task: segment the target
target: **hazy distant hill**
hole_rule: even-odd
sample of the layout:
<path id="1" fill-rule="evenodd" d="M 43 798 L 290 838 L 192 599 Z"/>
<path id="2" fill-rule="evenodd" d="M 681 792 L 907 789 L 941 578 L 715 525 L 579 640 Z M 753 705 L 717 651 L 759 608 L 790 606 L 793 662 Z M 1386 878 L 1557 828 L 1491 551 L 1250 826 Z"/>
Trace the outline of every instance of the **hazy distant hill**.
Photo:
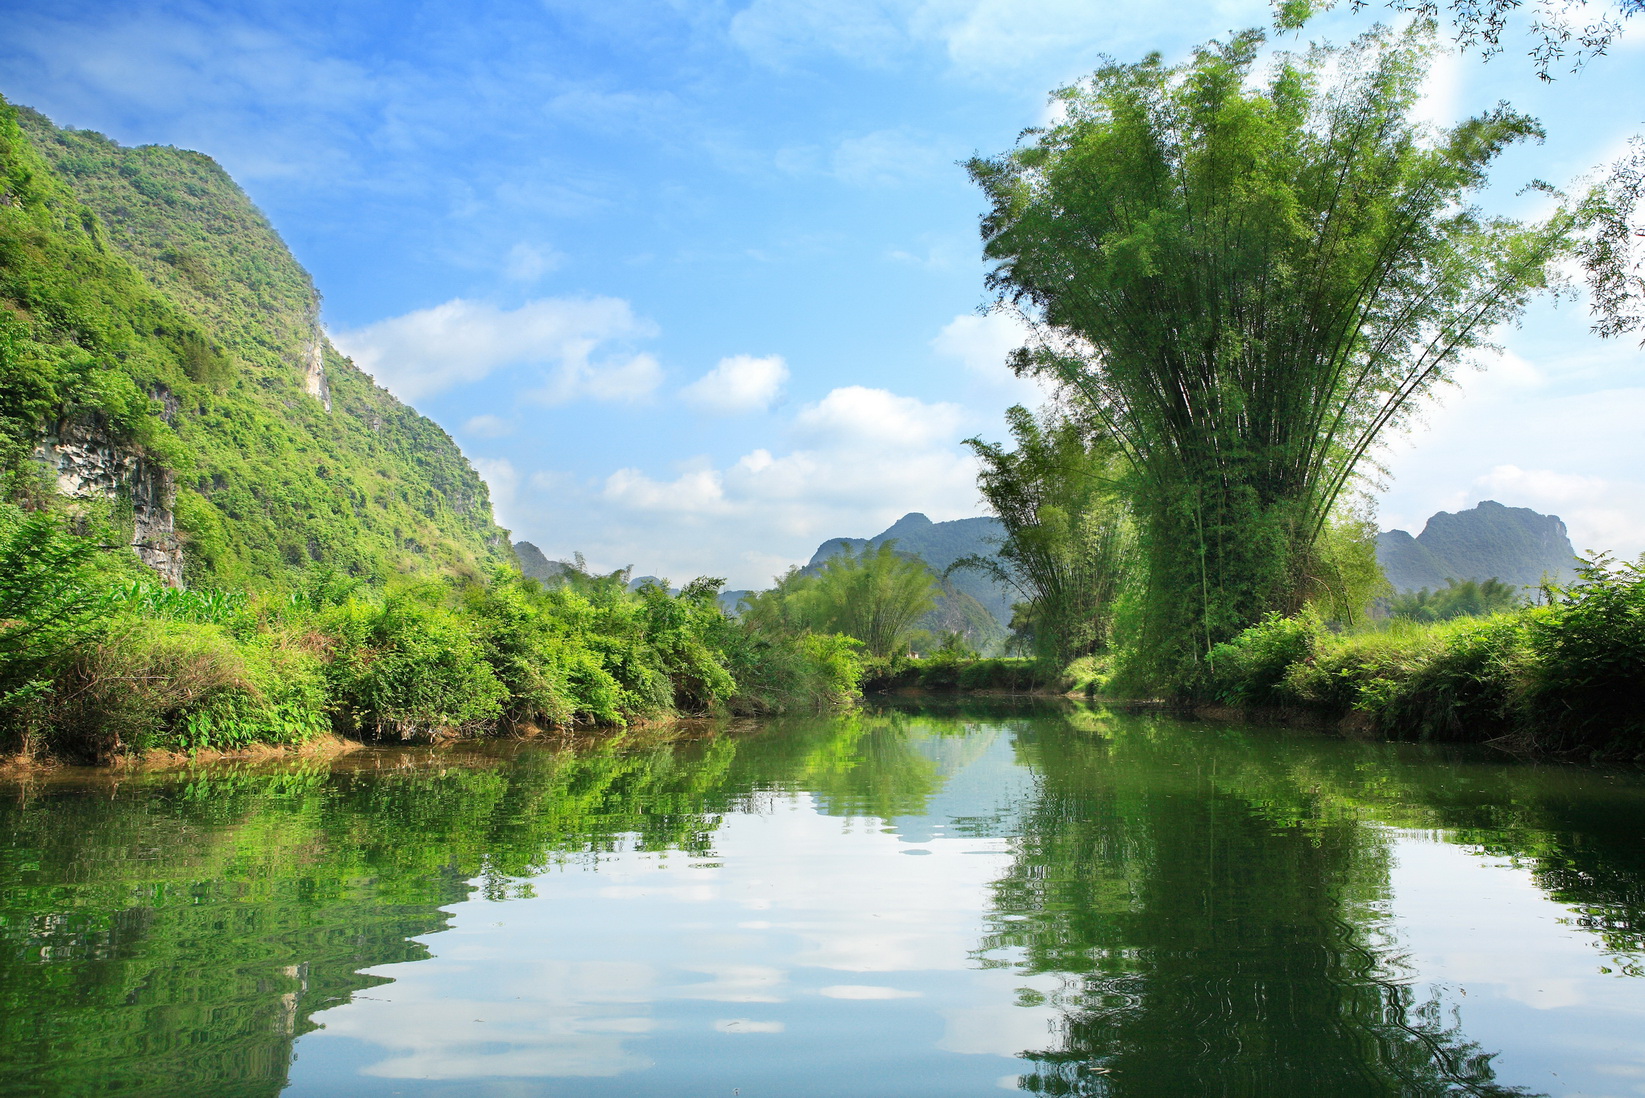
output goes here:
<path id="1" fill-rule="evenodd" d="M 545 582 L 558 578 L 564 571 L 566 567 L 562 562 L 549 560 L 536 545 L 528 541 L 513 542 L 512 547 L 523 576 Z"/>
<path id="2" fill-rule="evenodd" d="M 1563 522 L 1556 516 L 1544 515 L 1523 507 L 1508 507 L 1490 499 L 1469 510 L 1434 514 L 1416 538 L 1401 529 L 1382 533 L 1377 538 L 1377 558 L 1396 591 L 1444 588 L 1447 578 L 1459 581 L 1495 578 L 1510 584 L 1533 587 L 1546 576 L 1558 582 L 1574 577 L 1575 554 Z"/>

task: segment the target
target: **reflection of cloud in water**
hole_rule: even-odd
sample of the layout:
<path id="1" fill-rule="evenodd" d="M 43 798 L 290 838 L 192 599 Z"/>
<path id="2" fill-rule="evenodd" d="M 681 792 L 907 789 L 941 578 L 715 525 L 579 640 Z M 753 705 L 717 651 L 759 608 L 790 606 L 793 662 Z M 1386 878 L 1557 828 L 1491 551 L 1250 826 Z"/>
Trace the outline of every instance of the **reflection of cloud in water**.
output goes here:
<path id="1" fill-rule="evenodd" d="M 819 989 L 819 994 L 825 997 L 848 1000 L 880 1000 L 919 997 L 921 992 L 872 985 L 833 985 Z"/>
<path id="2" fill-rule="evenodd" d="M 1031 975 L 1004 969 L 995 969 L 978 973 L 978 980 L 992 988 L 993 995 L 979 996 L 974 1006 L 941 1011 L 946 1024 L 944 1034 L 937 1044 L 939 1049 L 964 1054 L 989 1054 L 1014 1057 L 1025 1051 L 1049 1047 L 1056 1042 L 1060 1011 L 1048 1004 L 1025 1006 L 1018 1002 L 1020 990 L 1029 988 L 1047 997 L 1061 985 L 1061 978 L 1054 974 Z"/>
<path id="3" fill-rule="evenodd" d="M 787 979 L 782 969 L 768 966 L 742 964 L 694 965 L 684 966 L 686 972 L 700 972 L 713 977 L 708 982 L 675 986 L 668 994 L 672 997 L 724 1002 L 783 1002 L 786 997 L 776 992 Z"/>
<path id="4" fill-rule="evenodd" d="M 939 1025 L 947 1027 L 944 1050 L 1009 1054 L 1045 1040 L 1044 1011 L 1012 1004 L 1021 976 L 977 970 L 971 954 L 983 932 L 993 884 L 1011 862 L 1007 840 L 945 832 L 947 820 L 932 824 L 927 858 L 901 857 L 908 844 L 874 818 L 823 816 L 810 794 L 779 794 L 751 814 L 728 814 L 715 834 L 713 865 L 630 850 L 609 853 L 595 866 L 554 868 L 535 879 L 536 897 L 499 903 L 476 899 L 455 906 L 452 929 L 429 938 L 432 960 L 374 969 L 395 982 L 320 1016 L 326 1028 L 303 1042 L 347 1039 L 361 1047 L 335 1053 L 365 1064 L 364 1075 L 393 1080 L 422 1077 L 439 1080 L 608 1077 L 646 1070 L 705 1040 L 754 1035 L 765 1040 L 737 1041 L 738 1056 L 785 1063 L 794 1042 L 873 1011 L 874 1025 L 929 1041 Z M 758 1005 L 765 1017 L 724 1017 L 727 1004 Z M 969 812 L 985 801 L 980 787 L 955 804 Z M 842 973 L 898 973 L 895 978 L 841 981 Z M 1007 744 L 996 739 L 991 749 L 1008 759 Z M 979 1005 L 997 997 L 998 1010 Z"/>
<path id="5" fill-rule="evenodd" d="M 1632 979 L 1594 980 L 1596 969 L 1609 962 L 1592 935 L 1575 924 L 1572 910 L 1551 899 L 1532 879 L 1529 870 L 1443 841 L 1432 833 L 1394 830 L 1394 864 L 1390 874 L 1398 934 L 1418 1002 L 1433 995 L 1449 1010 L 1455 1009 L 1470 1038 L 1485 1047 L 1502 1049 L 1492 1062 L 1502 1082 L 1529 1081 L 1534 1090 L 1557 1084 L 1560 1093 L 1615 1093 L 1615 1077 L 1633 1077 L 1645 1059 L 1645 1013 Z"/>
<path id="6" fill-rule="evenodd" d="M 422 962 L 382 966 L 372 972 L 394 978 L 392 998 L 360 1000 L 321 1014 L 326 1033 L 365 1040 L 391 1053 L 389 1057 L 362 1069 L 365 1075 L 390 1078 L 463 1079 L 477 1077 L 613 1076 L 650 1067 L 652 1061 L 623 1047 L 625 1037 L 650 1031 L 654 1025 L 647 1008 L 655 983 L 650 966 L 618 962 L 543 962 L 522 964 L 511 977 L 489 987 L 493 997 L 483 1001 L 449 995 L 450 976 L 465 976 L 467 966 L 443 967 Z"/>
<path id="7" fill-rule="evenodd" d="M 785 1031 L 785 1024 L 779 1021 L 740 1019 L 725 1019 L 715 1021 L 713 1028 L 720 1032 L 730 1034 L 777 1034 Z"/>
<path id="8" fill-rule="evenodd" d="M 718 897 L 718 890 L 709 884 L 672 886 L 658 885 L 614 885 L 600 889 L 598 893 L 602 898 L 620 900 L 645 899 L 664 899 L 682 902 L 698 903 L 712 901 Z"/>

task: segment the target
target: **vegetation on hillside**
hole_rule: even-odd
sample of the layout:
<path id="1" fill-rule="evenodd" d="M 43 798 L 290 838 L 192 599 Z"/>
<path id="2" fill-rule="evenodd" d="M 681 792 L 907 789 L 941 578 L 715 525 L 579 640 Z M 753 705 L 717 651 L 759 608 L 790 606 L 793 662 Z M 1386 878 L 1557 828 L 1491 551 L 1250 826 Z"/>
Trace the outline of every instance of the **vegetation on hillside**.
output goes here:
<path id="1" fill-rule="evenodd" d="M 813 573 L 792 567 L 772 589 L 746 597 L 741 618 L 752 627 L 774 635 L 801 635 L 808 632 L 843 634 L 861 643 L 870 657 L 883 662 L 905 651 L 916 621 L 931 610 L 940 589 L 936 578 L 923 562 L 897 553 L 894 542 L 885 541 L 858 554 L 848 544 Z"/>
<path id="2" fill-rule="evenodd" d="M 200 154 L 162 147 L 124 148 L 95 133 L 58 130 L 40 115 L 0 102 L 0 391 L 0 444 L 7 497 L 45 505 L 52 492 L 28 454 L 38 442 L 68 426 L 157 466 L 176 491 L 174 511 L 190 587 L 293 589 L 315 563 L 376 581 L 403 574 L 482 574 L 502 559 L 504 534 L 492 522 L 487 488 L 445 432 L 377 386 L 328 346 L 317 327 L 318 300 L 310 280 L 260 213 L 218 165 Z M 332 410 L 310 391 L 309 366 L 322 364 Z"/>
<path id="3" fill-rule="evenodd" d="M 87 759 L 149 749 L 225 749 L 253 742 L 298 743 L 326 732 L 365 737 L 438 736 L 595 722 L 612 726 L 676 712 L 765 711 L 842 702 L 857 692 L 857 645 L 825 630 L 763 635 L 717 607 L 718 580 L 697 580 L 675 596 L 663 584 L 627 591 L 625 575 L 596 577 L 570 567 L 548 585 L 521 578 L 492 519 L 486 487 L 444 431 L 375 385 L 323 341 L 314 286 L 240 189 L 207 157 L 170 148 L 125 149 L 96 134 L 58 130 L 40 115 L 0 103 L 0 749 Z M 185 589 L 170 589 L 138 561 L 137 495 L 148 509 L 174 513 Z M 57 484 L 47 464 L 67 439 L 93 482 Z"/>

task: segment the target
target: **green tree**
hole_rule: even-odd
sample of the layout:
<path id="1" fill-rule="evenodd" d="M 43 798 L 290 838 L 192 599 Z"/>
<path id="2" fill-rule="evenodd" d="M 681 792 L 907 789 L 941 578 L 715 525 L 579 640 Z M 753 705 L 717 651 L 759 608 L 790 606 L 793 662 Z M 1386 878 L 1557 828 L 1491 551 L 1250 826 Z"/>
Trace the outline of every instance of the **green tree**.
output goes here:
<path id="1" fill-rule="evenodd" d="M 792 569 L 777 581 L 775 588 L 746 599 L 743 619 L 755 630 L 775 634 L 843 634 L 863 643 L 869 655 L 884 659 L 899 651 L 912 634 L 914 622 L 933 608 L 939 588 L 936 577 L 922 561 L 897 554 L 893 538 L 857 554 L 847 542 L 814 573 Z"/>
<path id="2" fill-rule="evenodd" d="M 955 565 L 983 570 L 1019 589 L 1027 603 L 1020 606 L 1017 620 L 1026 624 L 1035 653 L 1063 664 L 1107 646 L 1115 602 L 1122 585 L 1130 539 L 1129 520 L 1116 480 L 1125 473 L 1119 449 L 1106 435 L 1091 433 L 1069 418 L 1049 416 L 1042 423 L 1021 405 L 1008 409 L 1007 420 L 1016 447 L 1012 450 L 974 438 L 966 441 L 980 459 L 979 489 L 1006 532 L 994 558 L 970 556 Z"/>
<path id="3" fill-rule="evenodd" d="M 1067 117 L 999 157 L 972 159 L 968 170 L 992 203 L 982 227 L 999 306 L 1022 314 L 1036 332 L 1014 366 L 1061 383 L 1117 441 L 1130 461 L 1146 589 L 1139 670 L 1154 683 L 1182 681 L 1210 647 L 1272 610 L 1292 611 L 1307 600 L 1314 547 L 1371 447 L 1500 323 L 1517 315 L 1564 246 L 1568 216 L 1529 226 L 1480 216 L 1467 201 L 1504 147 L 1541 134 L 1536 122 L 1504 105 L 1429 139 L 1411 115 L 1434 43 L 1426 24 L 1399 36 L 1380 28 L 1349 47 L 1279 55 L 1262 85 L 1252 75 L 1264 35 L 1253 30 L 1201 49 L 1184 65 L 1112 63 L 1059 95 Z"/>
<path id="4" fill-rule="evenodd" d="M 1447 579 L 1445 588 L 1437 590 L 1423 589 L 1398 595 L 1390 601 L 1389 609 L 1391 616 L 1422 622 L 1438 622 L 1465 616 L 1481 617 L 1512 610 L 1524 605 L 1525 600 L 1518 588 L 1492 577 L 1483 581 Z"/>
<path id="5" fill-rule="evenodd" d="M 934 607 L 938 588 L 937 579 L 922 561 L 897 554 L 891 539 L 856 554 L 848 547 L 825 562 L 808 594 L 809 614 L 818 625 L 817 632 L 839 632 L 861 641 L 871 656 L 886 658 L 900 650 L 916 620 Z"/>

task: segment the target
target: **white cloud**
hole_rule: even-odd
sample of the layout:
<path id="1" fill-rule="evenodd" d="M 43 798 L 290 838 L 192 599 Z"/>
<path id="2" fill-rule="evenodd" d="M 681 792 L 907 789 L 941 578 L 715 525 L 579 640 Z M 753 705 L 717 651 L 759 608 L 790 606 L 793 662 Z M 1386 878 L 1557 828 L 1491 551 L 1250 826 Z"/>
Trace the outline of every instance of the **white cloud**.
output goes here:
<path id="1" fill-rule="evenodd" d="M 490 414 L 481 414 L 469 418 L 463 425 L 462 430 L 464 434 L 476 437 L 490 439 L 506 437 L 514 433 L 515 427 L 513 423 L 498 416 Z"/>
<path id="2" fill-rule="evenodd" d="M 333 335 L 333 342 L 383 385 L 408 402 L 458 385 L 474 383 L 507 366 L 537 369 L 546 383 L 531 395 L 546 403 L 562 403 L 583 397 L 599 400 L 633 400 L 651 393 L 661 381 L 662 369 L 651 355 L 608 350 L 601 358 L 595 355 L 610 345 L 655 335 L 655 326 L 636 316 L 626 301 L 609 297 L 537 299 L 510 311 L 486 302 L 459 299 Z"/>
<path id="3" fill-rule="evenodd" d="M 618 356 L 595 362 L 584 359 L 569 362 L 551 376 L 549 384 L 528 394 L 531 398 L 550 405 L 567 403 L 583 397 L 606 402 L 634 402 L 646 398 L 660 386 L 664 375 L 661 366 L 654 356 L 647 352 L 625 357 Z"/>
<path id="4" fill-rule="evenodd" d="M 519 485 L 519 475 L 513 464 L 506 459 L 471 458 L 471 464 L 488 486 L 496 523 L 506 529 L 512 529 L 511 517 L 514 511 Z"/>
<path id="5" fill-rule="evenodd" d="M 725 497 L 722 474 L 713 469 L 703 469 L 685 473 L 672 481 L 660 482 L 653 480 L 636 468 L 617 469 L 606 481 L 603 494 L 607 500 L 632 510 L 651 512 L 670 512 L 697 515 L 719 515 L 728 513 L 732 508 Z"/>
<path id="6" fill-rule="evenodd" d="M 958 360 L 971 372 L 981 377 L 994 378 L 1009 372 L 1006 361 L 1010 353 L 1027 343 L 1029 334 L 1022 322 L 1014 316 L 998 312 L 985 315 L 965 314 L 956 317 L 931 340 L 931 347 L 940 355 Z"/>
<path id="7" fill-rule="evenodd" d="M 1509 351 L 1489 359 L 1485 371 L 1464 373 L 1455 387 L 1445 389 L 1408 436 L 1388 440 L 1381 457 L 1391 474 L 1389 488 L 1379 504 L 1382 527 L 1419 531 L 1431 513 L 1467 508 L 1486 498 L 1559 516 L 1566 524 L 1576 550 L 1607 550 L 1629 558 L 1645 551 L 1645 434 L 1645 385 L 1638 385 L 1638 348 L 1595 340 L 1585 330 L 1585 319 L 1573 310 L 1532 312 L 1536 327 L 1509 333 Z"/>
<path id="8" fill-rule="evenodd" d="M 512 247 L 506 259 L 503 273 L 512 281 L 530 284 L 540 280 L 542 276 L 558 267 L 563 261 L 563 257 L 551 248 L 520 242 Z"/>
<path id="9" fill-rule="evenodd" d="M 790 375 L 784 359 L 777 355 L 758 357 L 747 355 L 725 357 L 705 375 L 681 390 L 682 399 L 702 411 L 722 415 L 732 415 L 766 411 L 775 403 Z"/>
<path id="10" fill-rule="evenodd" d="M 1009 354 L 1029 341 L 1029 332 L 1019 319 L 1008 314 L 995 312 L 984 315 L 964 314 L 957 316 L 932 339 L 930 345 L 937 355 L 960 363 L 970 378 L 997 400 L 1034 407 L 1046 398 L 1048 391 L 1035 379 L 1017 377 L 1006 364 Z"/>
<path id="11" fill-rule="evenodd" d="M 1158 46 L 1158 9 L 1147 5 L 1122 8 L 1079 0 L 1045 0 L 1031 5 L 1015 0 L 756 0 L 731 20 L 731 39 L 754 59 L 774 67 L 786 67 L 807 56 L 829 52 L 866 66 L 886 66 L 914 49 L 934 49 L 944 55 L 953 69 L 966 74 L 1025 73 L 1037 89 L 1087 70 L 1099 50 L 1123 56 L 1145 42 Z M 1265 22 L 1267 9 L 1257 4 L 1222 0 L 1215 15 L 1222 26 Z M 1195 21 L 1184 19 L 1181 26 L 1192 27 Z"/>
<path id="12" fill-rule="evenodd" d="M 323 53 L 309 40 L 202 6 L 184 15 L 102 9 L 96 18 L 48 15 L 43 4 L 35 11 L 8 11 L 6 43 L 0 47 L 0 58 L 9 74 L 8 94 L 23 94 L 35 106 L 133 142 L 163 140 L 184 147 L 209 149 L 241 181 L 276 178 L 333 180 L 356 174 L 358 150 L 384 135 L 396 84 L 351 61 Z"/>
<path id="13" fill-rule="evenodd" d="M 1645 481 L 1629 481 L 1542 469 L 1523 469 L 1514 465 L 1500 465 L 1474 480 L 1470 498 L 1488 498 L 1559 515 L 1565 522 L 1576 552 L 1613 551 L 1630 558 L 1645 550 Z"/>
<path id="14" fill-rule="evenodd" d="M 915 398 L 896 395 L 886 390 L 853 385 L 835 389 L 818 402 L 802 408 L 794 421 L 801 433 L 827 447 L 839 449 L 861 446 L 876 447 L 884 454 L 923 449 L 956 434 L 967 415 L 956 403 L 928 404 Z"/>
<path id="15" fill-rule="evenodd" d="M 878 389 L 849 385 L 797 410 L 788 426 L 795 446 L 783 452 L 760 446 L 725 464 L 697 459 L 660 478 L 633 466 L 614 471 L 591 496 L 560 482 L 553 491 L 529 492 L 536 529 L 563 528 L 571 523 L 599 533 L 580 544 L 544 546 L 563 555 L 581 549 L 602 568 L 634 563 L 644 571 L 680 578 L 704 574 L 729 575 L 731 587 L 764 587 L 790 563 L 803 563 L 825 537 L 872 535 L 910 511 L 921 511 L 936 521 L 979 514 L 975 459 L 958 441 L 973 422 L 958 405 L 927 402 Z M 635 546 L 643 546 L 643 560 L 634 560 Z M 574 511 L 575 521 L 556 517 Z"/>

